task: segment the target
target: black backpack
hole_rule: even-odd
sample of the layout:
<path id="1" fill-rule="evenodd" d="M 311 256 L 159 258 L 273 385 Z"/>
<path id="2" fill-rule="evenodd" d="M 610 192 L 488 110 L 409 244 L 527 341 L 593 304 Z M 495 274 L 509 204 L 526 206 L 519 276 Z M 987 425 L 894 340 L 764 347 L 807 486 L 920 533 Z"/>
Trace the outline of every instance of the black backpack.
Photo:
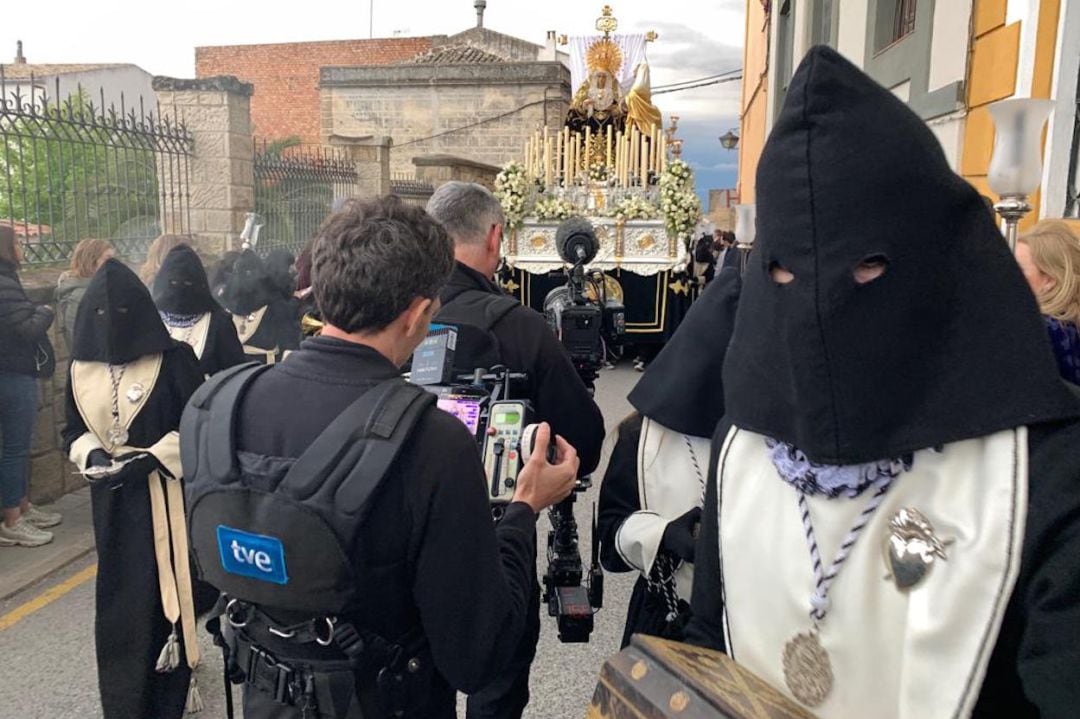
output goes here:
<path id="1" fill-rule="evenodd" d="M 336 418 L 298 459 L 267 457 L 236 450 L 235 422 L 240 399 L 254 380 L 270 366 L 246 364 L 219 373 L 198 389 L 183 413 L 180 431 L 191 547 L 200 575 L 231 598 L 288 611 L 321 616 L 347 615 L 359 589 L 347 549 L 367 516 L 371 500 L 421 415 L 435 402 L 435 396 L 399 378 L 387 380 L 365 393 Z"/>
<path id="2" fill-rule="evenodd" d="M 502 318 L 521 305 L 515 298 L 472 288 L 442 294 L 442 306 L 432 320 L 438 324 L 454 326 L 458 333 L 454 362 L 455 377 L 471 373 L 478 368 L 489 369 L 501 364 L 501 347 L 492 329 Z"/>

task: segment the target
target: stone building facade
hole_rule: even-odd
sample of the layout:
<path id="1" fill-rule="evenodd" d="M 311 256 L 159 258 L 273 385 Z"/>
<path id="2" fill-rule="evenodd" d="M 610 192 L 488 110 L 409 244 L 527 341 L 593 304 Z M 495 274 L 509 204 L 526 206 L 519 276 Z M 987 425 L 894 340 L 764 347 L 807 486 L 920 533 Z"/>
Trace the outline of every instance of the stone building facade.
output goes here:
<path id="1" fill-rule="evenodd" d="M 496 166 L 520 155 L 528 135 L 545 125 L 560 127 L 571 97 L 570 73 L 565 65 L 566 55 L 557 50 L 554 31 L 550 31 L 543 46 L 478 26 L 456 34 L 424 37 L 196 48 L 196 76 L 232 75 L 254 86 L 250 109 L 255 136 L 274 140 L 296 135 L 309 145 L 346 145 L 363 138 L 391 138 L 392 171 L 396 176 L 413 175 L 413 158 L 431 155 L 447 155 Z"/>

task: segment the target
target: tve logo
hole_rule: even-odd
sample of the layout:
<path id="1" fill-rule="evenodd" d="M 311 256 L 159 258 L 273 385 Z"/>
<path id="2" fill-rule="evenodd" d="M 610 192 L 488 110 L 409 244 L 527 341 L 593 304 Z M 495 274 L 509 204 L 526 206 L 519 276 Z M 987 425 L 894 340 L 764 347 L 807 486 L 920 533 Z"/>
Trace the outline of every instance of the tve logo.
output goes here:
<path id="1" fill-rule="evenodd" d="M 259 580 L 283 585 L 288 582 L 283 546 L 279 538 L 251 533 L 222 525 L 217 526 L 217 539 L 222 566 L 226 572 Z"/>

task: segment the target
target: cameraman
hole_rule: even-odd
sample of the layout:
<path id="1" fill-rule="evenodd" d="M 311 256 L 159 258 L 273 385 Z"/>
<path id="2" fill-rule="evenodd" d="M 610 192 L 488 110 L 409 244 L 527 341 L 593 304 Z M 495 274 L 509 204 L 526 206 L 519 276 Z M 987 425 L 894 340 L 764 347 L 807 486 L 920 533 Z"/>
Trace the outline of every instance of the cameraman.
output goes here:
<path id="1" fill-rule="evenodd" d="M 538 450 L 523 471 L 504 521 L 492 528 L 483 472 L 473 438 L 457 419 L 429 405 L 422 413 L 371 498 L 368 512 L 345 550 L 360 589 L 354 612 L 340 617 L 360 630 L 405 647 L 404 637 L 422 634 L 427 647 L 420 656 L 418 676 L 433 665 L 430 679 L 419 687 L 408 683 L 409 717 L 455 717 L 455 691 L 472 692 L 487 684 L 508 661 L 532 614 L 536 514 L 570 494 L 578 468 L 575 450 L 560 438 L 556 465 L 543 460 L 550 433 L 541 427 Z M 310 339 L 282 362 L 258 374 L 237 403 L 237 454 L 265 459 L 300 457 L 334 420 L 365 392 L 393 377 L 425 336 L 440 302 L 437 295 L 452 271 L 452 246 L 444 230 L 419 208 L 407 206 L 394 196 L 351 202 L 324 222 L 313 245 L 312 288 L 325 323 L 321 336 Z M 307 620 L 252 601 L 258 612 L 278 625 L 262 632 L 253 623 L 238 623 L 256 648 L 243 656 L 272 657 L 271 667 L 286 667 L 286 676 L 314 677 L 317 716 L 339 718 L 382 716 L 372 695 L 377 664 L 361 655 L 353 686 L 320 689 L 316 660 L 334 652 L 340 660 L 337 641 L 327 648 L 288 640 L 282 628 Z M 310 707 L 286 692 L 264 689 L 249 675 L 244 687 L 245 717 L 302 717 Z M 254 527 L 256 532 L 280 537 L 288 530 L 274 526 Z M 349 493 L 347 482 L 335 496 Z"/>
<path id="2" fill-rule="evenodd" d="M 528 379 L 522 389 L 523 398 L 530 400 L 539 421 L 545 421 L 579 453 L 582 476 L 594 471 L 599 461 L 604 434 L 603 416 L 576 371 L 565 351 L 541 314 L 518 303 L 499 317 L 490 328 L 497 345 L 498 361 L 512 371 L 527 373 Z M 454 242 L 455 265 L 450 279 L 440 296 L 443 306 L 457 317 L 470 316 L 476 319 L 470 324 L 483 325 L 486 312 L 506 302 L 506 296 L 492 280 L 500 261 L 505 218 L 499 202 L 485 187 L 473 183 L 449 182 L 439 187 L 428 202 L 427 212 L 443 225 Z M 528 679 L 539 633 L 539 586 L 537 582 L 531 602 L 528 629 L 513 659 L 496 681 L 482 691 L 468 697 L 467 718 L 520 717 L 529 699 Z M 469 353 L 460 336 L 458 352 Z"/>

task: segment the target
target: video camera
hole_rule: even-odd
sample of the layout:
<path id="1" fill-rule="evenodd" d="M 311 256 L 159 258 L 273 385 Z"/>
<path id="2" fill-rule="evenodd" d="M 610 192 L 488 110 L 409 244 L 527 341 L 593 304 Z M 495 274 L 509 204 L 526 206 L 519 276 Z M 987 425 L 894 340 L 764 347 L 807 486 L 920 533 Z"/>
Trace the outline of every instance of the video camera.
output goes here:
<path id="1" fill-rule="evenodd" d="M 434 326 L 413 355 L 410 380 L 437 395 L 437 407 L 461 419 L 476 441 L 482 457 L 493 520 L 500 521 L 515 491 L 518 475 L 531 454 L 536 430 L 531 402 L 511 397 L 514 382 L 527 380 L 527 375 L 510 371 L 504 367 L 478 368 L 470 375 L 454 375 L 453 367 L 458 332 L 450 326 Z M 544 602 L 548 605 L 549 615 L 557 618 L 559 637 L 562 642 L 588 642 L 593 626 L 593 614 L 602 607 L 603 575 L 599 562 L 594 516 L 591 564 L 586 574 L 580 552 L 577 523 L 573 511 L 576 494 L 590 488 L 591 480 L 584 478 L 578 480 L 573 493 L 548 511 L 552 528 L 547 537 L 548 568 L 544 576 Z M 548 449 L 548 462 L 555 461 L 555 445 L 553 440 Z"/>
<path id="2" fill-rule="evenodd" d="M 544 314 L 553 330 L 567 351 L 577 372 L 588 387 L 592 388 L 605 359 L 606 347 L 619 345 L 625 333 L 625 307 L 617 301 L 606 296 L 606 284 L 604 274 L 598 271 L 588 272 L 584 267 L 596 257 L 599 245 L 593 226 L 586 218 L 573 217 L 562 221 L 556 232 L 556 248 L 561 258 L 572 266 L 566 270 L 567 284 L 550 291 L 544 301 Z"/>

